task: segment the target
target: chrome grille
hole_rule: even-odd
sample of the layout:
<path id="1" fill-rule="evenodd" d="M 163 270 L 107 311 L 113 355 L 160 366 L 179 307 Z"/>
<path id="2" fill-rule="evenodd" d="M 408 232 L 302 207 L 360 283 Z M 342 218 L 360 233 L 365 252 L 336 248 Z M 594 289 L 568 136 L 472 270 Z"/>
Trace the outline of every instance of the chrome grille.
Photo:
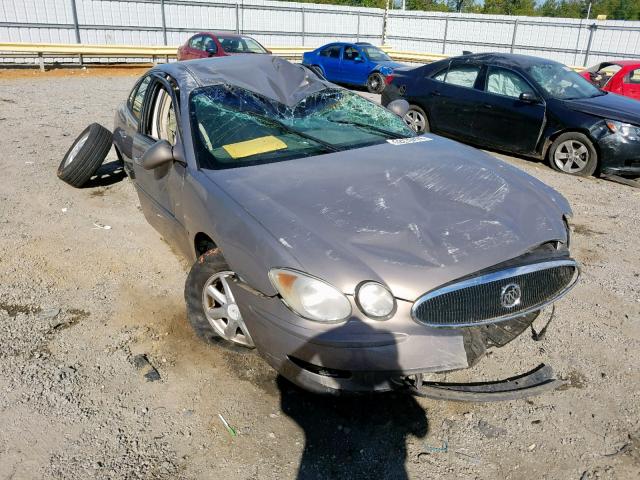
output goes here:
<path id="1" fill-rule="evenodd" d="M 563 296 L 576 282 L 579 275 L 578 263 L 568 259 L 543 262 L 510 268 L 489 273 L 451 284 L 428 293 L 418 299 L 413 305 L 412 316 L 417 322 L 434 327 L 459 327 L 479 325 L 498 322 L 521 316 L 539 309 Z"/>

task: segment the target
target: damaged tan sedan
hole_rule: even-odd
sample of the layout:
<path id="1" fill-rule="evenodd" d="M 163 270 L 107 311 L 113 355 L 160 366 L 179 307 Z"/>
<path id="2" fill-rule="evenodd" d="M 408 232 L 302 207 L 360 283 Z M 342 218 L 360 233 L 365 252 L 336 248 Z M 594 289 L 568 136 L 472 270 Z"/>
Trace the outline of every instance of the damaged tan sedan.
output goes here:
<path id="1" fill-rule="evenodd" d="M 136 188 L 147 220 L 169 241 L 194 261 L 185 289 L 188 318 L 200 337 L 256 350 L 284 377 L 309 390 L 326 393 L 407 390 L 432 397 L 465 400 L 499 400 L 538 393 L 558 385 L 548 365 L 504 381 L 459 385 L 424 380 L 424 375 L 472 367 L 490 347 L 501 347 L 528 329 L 543 308 L 562 297 L 577 281 L 580 269 L 569 253 L 569 203 L 557 192 L 517 169 L 482 152 L 432 134 L 416 136 L 396 114 L 321 78 L 307 68 L 270 56 L 243 57 L 239 56 L 174 63 L 156 67 L 142 77 L 116 114 L 113 144 Z M 91 137 L 73 155 L 91 146 Z"/>

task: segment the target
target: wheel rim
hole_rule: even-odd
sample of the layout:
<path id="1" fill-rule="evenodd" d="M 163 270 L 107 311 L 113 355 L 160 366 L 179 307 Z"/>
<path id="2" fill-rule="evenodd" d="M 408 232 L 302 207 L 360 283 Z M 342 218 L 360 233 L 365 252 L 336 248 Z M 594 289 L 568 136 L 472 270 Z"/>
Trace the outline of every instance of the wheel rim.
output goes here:
<path id="1" fill-rule="evenodd" d="M 65 167 L 71 164 L 88 139 L 89 135 L 89 132 L 87 132 L 78 140 L 69 153 L 65 161 Z"/>
<path id="2" fill-rule="evenodd" d="M 371 90 L 376 90 L 380 87 L 381 81 L 378 75 L 374 75 L 369 78 L 369 86 Z"/>
<path id="3" fill-rule="evenodd" d="M 219 336 L 230 342 L 248 347 L 254 347 L 253 341 L 245 325 L 234 297 L 229 285 L 230 280 L 235 274 L 230 271 L 225 271 L 214 274 L 210 277 L 204 285 L 202 297 L 203 309 L 206 317 L 210 325 Z"/>
<path id="4" fill-rule="evenodd" d="M 576 173 L 585 169 L 590 158 L 589 149 L 582 142 L 575 140 L 567 140 L 559 145 L 555 151 L 554 156 L 554 163 L 559 169 L 567 173 Z"/>
<path id="5" fill-rule="evenodd" d="M 404 120 L 406 124 L 416 132 L 420 132 L 424 131 L 426 124 L 426 120 L 424 116 L 419 112 L 415 110 L 411 109 L 405 115 Z"/>

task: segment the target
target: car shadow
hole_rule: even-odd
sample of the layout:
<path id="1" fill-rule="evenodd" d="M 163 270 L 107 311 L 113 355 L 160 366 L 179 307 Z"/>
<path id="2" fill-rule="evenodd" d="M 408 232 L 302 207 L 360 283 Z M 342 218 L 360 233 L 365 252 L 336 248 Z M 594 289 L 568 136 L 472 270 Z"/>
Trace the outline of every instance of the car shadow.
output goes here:
<path id="1" fill-rule="evenodd" d="M 126 174 L 124 170 L 123 162 L 119 160 L 115 160 L 101 165 L 94 175 L 92 176 L 90 180 L 83 185 L 82 188 L 90 188 L 110 186 L 120 181 L 126 177 Z"/>
<path id="2" fill-rule="evenodd" d="M 426 412 L 409 393 L 402 392 L 350 395 L 326 395 L 309 393 L 279 375 L 276 382 L 280 393 L 282 412 L 296 422 L 304 432 L 305 442 L 298 469 L 297 479 L 341 478 L 356 479 L 382 478 L 389 479 L 407 479 L 408 475 L 405 466 L 407 458 L 407 437 L 412 436 L 423 438 L 428 434 L 428 424 Z M 326 365 L 329 355 L 312 346 L 323 342 L 323 337 L 345 338 L 340 331 L 344 326 L 314 338 L 296 353 L 313 348 L 320 357 L 319 363 Z M 385 333 L 366 326 L 360 329 L 359 335 L 375 334 L 378 342 L 383 342 Z M 397 360 L 396 344 L 391 340 L 393 354 Z M 356 355 L 367 355 L 363 352 Z"/>

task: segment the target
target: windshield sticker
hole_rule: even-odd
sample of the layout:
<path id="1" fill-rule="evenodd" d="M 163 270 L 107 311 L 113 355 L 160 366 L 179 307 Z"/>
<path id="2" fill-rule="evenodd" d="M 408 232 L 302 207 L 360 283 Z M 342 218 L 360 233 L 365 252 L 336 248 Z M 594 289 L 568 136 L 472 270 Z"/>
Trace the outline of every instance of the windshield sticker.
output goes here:
<path id="1" fill-rule="evenodd" d="M 402 145 L 415 143 L 426 142 L 433 140 L 431 138 L 423 136 L 419 136 L 417 137 L 406 138 L 394 139 L 389 139 L 388 138 L 387 143 L 394 145 Z"/>

